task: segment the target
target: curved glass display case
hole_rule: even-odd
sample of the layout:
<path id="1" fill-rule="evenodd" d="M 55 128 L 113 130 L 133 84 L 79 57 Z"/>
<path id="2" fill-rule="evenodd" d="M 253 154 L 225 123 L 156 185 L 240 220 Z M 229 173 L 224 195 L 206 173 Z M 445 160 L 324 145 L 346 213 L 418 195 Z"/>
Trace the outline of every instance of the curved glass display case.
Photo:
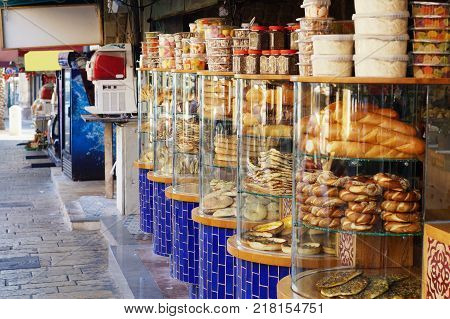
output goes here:
<path id="1" fill-rule="evenodd" d="M 175 95 L 174 123 L 173 132 L 174 139 L 173 148 L 173 192 L 191 195 L 199 195 L 199 146 L 200 134 L 199 111 L 197 84 L 197 73 L 182 71 L 174 71 L 173 75 Z"/>
<path id="2" fill-rule="evenodd" d="M 154 175 L 157 176 L 173 178 L 173 172 L 173 104 L 175 91 L 173 89 L 173 74 L 170 70 L 160 69 L 154 69 L 153 73 L 154 111 L 153 110 L 154 117 L 153 122 L 154 124 L 152 129 L 154 138 Z"/>
<path id="3" fill-rule="evenodd" d="M 139 152 L 139 163 L 151 165 L 153 164 L 153 142 L 151 129 L 153 118 L 152 102 L 153 94 L 151 83 L 151 79 L 152 75 L 150 71 L 144 70 L 138 70 L 138 86 L 139 90 L 138 103 L 138 130 Z"/>
<path id="4" fill-rule="evenodd" d="M 201 136 L 200 147 L 201 153 L 200 214 L 216 218 L 234 218 L 236 214 L 236 195 L 237 147 L 237 125 L 235 103 L 235 81 L 232 73 L 208 72 L 199 72 L 200 83 L 201 111 Z"/>
<path id="5" fill-rule="evenodd" d="M 239 123 L 238 128 L 239 143 L 238 160 L 238 227 L 237 240 L 240 247 L 270 254 L 276 258 L 277 254 L 285 258 L 290 250 L 292 227 L 291 223 L 292 205 L 292 180 L 293 160 L 292 156 L 293 140 L 293 119 L 294 115 L 293 104 L 294 96 L 293 85 L 287 76 L 237 75 L 238 87 Z"/>
<path id="6" fill-rule="evenodd" d="M 423 115 L 430 106 L 431 94 L 437 86 L 416 84 L 415 79 L 309 78 L 298 78 L 295 87 L 296 123 L 294 145 L 294 187 L 295 197 L 293 223 L 294 229 L 292 247 L 292 290 L 302 298 L 420 298 L 421 285 L 422 235 L 425 209 L 428 203 L 424 199 L 425 122 Z"/>

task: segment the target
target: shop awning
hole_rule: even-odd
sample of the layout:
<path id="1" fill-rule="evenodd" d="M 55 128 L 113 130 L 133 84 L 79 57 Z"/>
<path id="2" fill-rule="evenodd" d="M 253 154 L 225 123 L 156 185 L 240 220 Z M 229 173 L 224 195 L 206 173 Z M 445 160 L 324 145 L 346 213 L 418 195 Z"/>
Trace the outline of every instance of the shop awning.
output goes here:
<path id="1" fill-rule="evenodd" d="M 0 50 L 0 67 L 4 67 L 8 66 L 10 62 L 17 62 L 17 58 L 19 57 L 19 51 L 17 50 Z"/>
<path id="2" fill-rule="evenodd" d="M 69 49 L 64 51 L 30 51 L 24 55 L 25 71 L 29 72 L 31 71 L 40 72 L 49 71 L 53 71 L 62 70 L 58 62 L 58 57 L 59 53 L 64 52 L 71 52 Z"/>

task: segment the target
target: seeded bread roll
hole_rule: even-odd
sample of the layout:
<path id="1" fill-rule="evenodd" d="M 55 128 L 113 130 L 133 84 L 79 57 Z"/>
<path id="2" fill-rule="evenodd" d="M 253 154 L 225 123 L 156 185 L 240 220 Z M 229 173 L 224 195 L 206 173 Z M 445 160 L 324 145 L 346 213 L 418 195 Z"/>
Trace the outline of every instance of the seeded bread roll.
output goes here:
<path id="1" fill-rule="evenodd" d="M 379 173 L 373 176 L 376 183 L 385 189 L 390 190 L 400 191 L 404 191 L 408 189 L 410 185 L 409 181 L 404 178 L 392 174 L 384 173 Z"/>
<path id="2" fill-rule="evenodd" d="M 406 202 L 415 202 L 420 200 L 421 198 L 421 194 L 419 190 L 414 190 L 409 192 L 397 191 L 386 191 L 384 194 L 384 199 L 391 201 Z"/>
<path id="3" fill-rule="evenodd" d="M 365 202 L 376 201 L 376 198 L 366 195 L 361 195 L 355 194 L 349 191 L 344 189 L 339 192 L 339 198 L 344 201 L 347 202 Z"/>
<path id="4" fill-rule="evenodd" d="M 352 222 L 359 225 L 374 225 L 377 220 L 377 215 L 367 214 L 358 213 L 347 209 L 345 212 L 345 216 Z"/>
<path id="5" fill-rule="evenodd" d="M 368 202 L 349 202 L 348 204 L 348 208 L 353 211 L 360 213 L 367 214 L 377 214 L 379 211 L 377 206 L 378 206 L 376 201 L 372 201 Z"/>
<path id="6" fill-rule="evenodd" d="M 396 233 L 415 233 L 420 231 L 421 229 L 421 224 L 417 222 L 413 223 L 409 223 L 391 222 L 385 222 L 384 225 L 385 230 L 389 232 Z"/>
<path id="7" fill-rule="evenodd" d="M 405 202 L 387 201 L 383 201 L 381 205 L 381 208 L 386 211 L 397 213 L 404 213 L 415 212 L 419 210 L 421 205 L 417 202 Z"/>
<path id="8" fill-rule="evenodd" d="M 381 217 L 383 221 L 396 222 L 405 222 L 403 223 L 419 222 L 421 218 L 419 213 L 395 213 L 387 211 L 383 211 L 381 214 Z"/>

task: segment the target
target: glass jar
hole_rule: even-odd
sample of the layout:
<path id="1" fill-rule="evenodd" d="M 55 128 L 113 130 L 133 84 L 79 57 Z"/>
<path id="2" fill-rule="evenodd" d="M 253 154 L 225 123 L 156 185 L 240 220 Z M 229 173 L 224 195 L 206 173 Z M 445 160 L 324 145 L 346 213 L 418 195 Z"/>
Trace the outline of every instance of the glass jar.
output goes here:
<path id="1" fill-rule="evenodd" d="M 288 33 L 286 33 L 290 36 L 288 36 L 289 40 L 289 48 L 292 50 L 298 50 L 298 35 L 297 30 L 299 30 L 300 26 L 296 24 L 288 27 Z"/>
<path id="2" fill-rule="evenodd" d="M 278 57 L 277 70 L 277 74 L 284 75 L 293 75 L 298 74 L 298 69 L 296 65 L 297 65 L 298 61 L 298 55 L 297 55 L 295 50 L 281 50 L 280 54 L 282 54 Z"/>
<path id="3" fill-rule="evenodd" d="M 246 70 L 245 74 L 259 74 L 260 70 L 260 59 L 262 52 L 261 50 L 250 50 L 248 51 L 249 55 L 246 58 L 246 66 L 245 70 Z"/>
<path id="4" fill-rule="evenodd" d="M 270 50 L 281 50 L 286 48 L 285 45 L 285 28 L 282 26 L 269 26 L 269 46 Z"/>
<path id="5" fill-rule="evenodd" d="M 260 59 L 260 74 L 270 74 L 269 65 L 269 60 L 271 52 L 270 50 L 263 50 Z"/>
<path id="6" fill-rule="evenodd" d="M 277 73 L 278 67 L 277 69 L 278 62 L 278 58 L 280 55 L 280 50 L 271 50 L 271 54 L 268 61 L 268 70 L 269 74 L 277 74 Z"/>
<path id="7" fill-rule="evenodd" d="M 266 27 L 262 26 L 252 26 L 251 31 L 249 34 L 249 50 L 265 50 L 269 49 L 269 34 Z"/>
<path id="8" fill-rule="evenodd" d="M 244 74 L 245 72 L 245 66 L 246 58 L 248 54 L 248 51 L 244 50 L 238 50 L 234 52 L 234 53 L 232 61 L 233 67 L 232 69 L 233 73 L 238 74 Z"/>

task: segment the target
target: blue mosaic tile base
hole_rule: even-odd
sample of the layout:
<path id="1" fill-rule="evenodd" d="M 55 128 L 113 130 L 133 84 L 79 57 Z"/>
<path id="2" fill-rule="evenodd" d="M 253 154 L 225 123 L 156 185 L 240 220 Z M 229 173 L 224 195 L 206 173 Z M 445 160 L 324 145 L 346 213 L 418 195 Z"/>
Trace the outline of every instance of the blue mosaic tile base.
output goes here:
<path id="1" fill-rule="evenodd" d="M 170 185 L 163 183 L 153 182 L 154 195 L 153 200 L 154 204 L 153 231 L 154 236 L 153 241 L 153 252 L 157 255 L 167 257 L 172 253 L 172 201 L 165 196 L 165 189 Z"/>
<path id="2" fill-rule="evenodd" d="M 199 235 L 200 245 L 200 278 L 199 282 L 200 294 L 201 299 L 235 299 L 235 279 L 234 275 L 236 263 L 236 259 L 227 252 L 227 239 L 235 234 L 235 230 L 231 229 L 221 228 L 204 225 L 200 225 L 200 231 Z"/>
<path id="3" fill-rule="evenodd" d="M 173 200 L 173 208 L 174 212 L 173 217 L 173 254 L 173 274 L 175 278 L 183 282 L 198 285 L 199 248 L 199 225 L 192 220 L 192 209 L 198 207 L 198 203 L 183 202 L 181 201 Z"/>
<path id="4" fill-rule="evenodd" d="M 237 298 L 242 299 L 277 299 L 277 285 L 280 280 L 290 274 L 290 267 L 285 267 L 273 266 L 256 263 L 239 259 L 237 259 L 235 276 L 237 281 Z"/>
<path id="5" fill-rule="evenodd" d="M 189 298 L 192 299 L 199 299 L 199 286 L 197 285 L 189 285 L 188 290 L 189 294 Z"/>
<path id="6" fill-rule="evenodd" d="M 153 203 L 153 182 L 147 179 L 147 173 L 150 171 L 146 169 L 139 169 L 139 186 L 140 208 L 140 230 L 145 233 L 149 234 L 153 233 L 153 214 L 154 210 Z"/>

